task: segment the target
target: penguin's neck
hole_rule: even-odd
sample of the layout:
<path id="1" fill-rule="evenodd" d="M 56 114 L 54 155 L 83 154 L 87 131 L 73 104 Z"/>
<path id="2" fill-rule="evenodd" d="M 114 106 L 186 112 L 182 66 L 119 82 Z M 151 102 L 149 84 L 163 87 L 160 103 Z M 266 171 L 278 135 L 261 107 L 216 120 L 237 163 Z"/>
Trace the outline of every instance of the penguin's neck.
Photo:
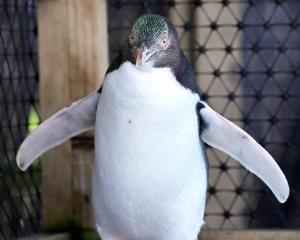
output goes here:
<path id="1" fill-rule="evenodd" d="M 191 96 L 195 95 L 188 89 L 183 86 L 177 81 L 173 71 L 169 68 L 137 67 L 129 62 L 124 62 L 119 68 L 107 74 L 103 86 L 103 91 L 105 91 L 113 97 L 118 97 L 126 96 L 125 101 L 129 99 L 142 100 L 142 99 L 162 101 L 163 100 L 172 100 L 179 99 L 185 96 Z"/>

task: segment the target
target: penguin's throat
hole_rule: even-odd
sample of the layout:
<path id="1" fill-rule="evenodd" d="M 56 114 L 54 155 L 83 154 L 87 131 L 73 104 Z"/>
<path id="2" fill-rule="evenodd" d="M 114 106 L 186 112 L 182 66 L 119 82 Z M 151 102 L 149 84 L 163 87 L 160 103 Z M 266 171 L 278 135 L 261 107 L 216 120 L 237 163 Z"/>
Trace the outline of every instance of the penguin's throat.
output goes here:
<path id="1" fill-rule="evenodd" d="M 151 62 L 146 62 L 140 65 L 136 65 L 135 67 L 139 70 L 143 72 L 151 72 L 156 70 L 155 66 L 154 68 L 154 63 L 150 61 Z"/>
<path id="2" fill-rule="evenodd" d="M 135 101 L 139 101 L 143 99 L 161 101 L 168 99 L 168 101 L 172 100 L 175 101 L 183 96 L 190 95 L 192 94 L 191 91 L 185 88 L 177 81 L 175 76 L 170 68 L 148 68 L 145 66 L 141 66 L 137 67 L 133 64 L 129 62 L 124 62 L 120 67 L 120 68 L 108 74 L 105 79 L 103 87 L 103 91 L 107 91 L 112 97 L 119 98 L 122 96 L 124 102 L 132 98 Z"/>

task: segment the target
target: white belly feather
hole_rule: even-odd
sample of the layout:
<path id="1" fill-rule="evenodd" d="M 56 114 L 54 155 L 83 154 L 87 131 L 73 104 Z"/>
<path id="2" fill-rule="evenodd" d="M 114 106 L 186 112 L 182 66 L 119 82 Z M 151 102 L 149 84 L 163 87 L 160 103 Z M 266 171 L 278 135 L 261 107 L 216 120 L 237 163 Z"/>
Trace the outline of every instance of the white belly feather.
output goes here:
<path id="1" fill-rule="evenodd" d="M 195 107 L 199 99 L 197 95 L 182 87 L 173 77 L 169 69 L 155 69 L 145 72 L 139 70 L 133 65 L 129 63 L 124 63 L 119 70 L 108 74 L 104 83 L 98 107 L 96 122 L 96 157 L 93 180 L 93 200 L 97 226 L 103 239 L 137 239 L 194 240 L 203 222 L 206 188 L 206 170 L 199 140 L 197 117 Z"/>

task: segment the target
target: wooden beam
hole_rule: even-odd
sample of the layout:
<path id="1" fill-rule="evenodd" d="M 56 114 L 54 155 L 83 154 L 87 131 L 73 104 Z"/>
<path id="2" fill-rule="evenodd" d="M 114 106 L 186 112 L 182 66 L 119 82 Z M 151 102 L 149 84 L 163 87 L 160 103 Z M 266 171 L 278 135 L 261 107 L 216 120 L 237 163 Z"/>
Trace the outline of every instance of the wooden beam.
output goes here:
<path id="1" fill-rule="evenodd" d="M 71 240 L 70 235 L 71 234 L 65 233 L 62 233 L 53 235 L 44 234 L 40 234 L 27 237 L 21 238 L 17 238 L 20 240 Z"/>
<path id="2" fill-rule="evenodd" d="M 91 138 L 89 142 L 86 138 L 82 139 L 75 139 L 72 141 L 73 153 L 73 215 L 75 223 L 84 229 L 94 229 L 95 227 L 91 198 L 91 180 L 94 158 L 94 143 Z"/>
<path id="3" fill-rule="evenodd" d="M 194 1 L 192 0 L 185 0 L 183 4 L 181 0 L 175 0 L 174 2 L 174 6 L 168 8 L 168 17 L 170 20 L 176 27 L 177 32 L 179 37 L 181 41 L 181 48 L 183 49 L 184 53 L 189 61 L 191 62 L 193 59 L 193 52 L 191 51 L 193 44 L 193 34 L 192 29 L 189 28 L 189 24 L 191 23 L 191 18 L 193 13 L 194 5 Z"/>
<path id="4" fill-rule="evenodd" d="M 300 239 L 300 231 L 298 230 L 204 230 L 200 235 L 199 240 L 283 240 L 281 239 L 288 240 L 296 240 Z"/>
<path id="5" fill-rule="evenodd" d="M 296 240 L 300 239 L 300 230 L 203 230 L 203 231 L 198 239 L 201 240 L 283 240 L 281 239 L 288 240 Z M 42 235 L 32 236 L 27 238 L 21 239 L 24 240 L 69 240 L 69 234 L 60 234 L 58 235 Z M 99 240 L 98 234 L 94 231 L 86 231 L 81 234 L 82 240 Z"/>
<path id="6" fill-rule="evenodd" d="M 40 88 L 41 110 L 43 119 L 48 117 L 58 110 L 76 100 L 88 94 L 100 86 L 108 64 L 108 47 L 107 34 L 106 1 L 90 0 L 39 0 L 38 5 L 38 32 L 40 79 Z M 45 229 L 60 229 L 65 227 L 74 222 L 73 181 L 76 177 L 73 173 L 81 172 L 75 168 L 79 165 L 74 163 L 74 149 L 69 140 L 66 143 L 50 151 L 43 157 L 42 166 L 42 179 L 43 225 Z M 92 164 L 92 159 L 87 160 Z M 90 137 L 94 136 L 89 134 Z"/>

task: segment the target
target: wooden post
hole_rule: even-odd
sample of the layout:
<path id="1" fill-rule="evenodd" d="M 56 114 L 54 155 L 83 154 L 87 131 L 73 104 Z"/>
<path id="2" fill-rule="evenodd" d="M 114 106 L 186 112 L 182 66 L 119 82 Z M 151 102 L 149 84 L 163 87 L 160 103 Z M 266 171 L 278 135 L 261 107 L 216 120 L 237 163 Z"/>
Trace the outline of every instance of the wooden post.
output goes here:
<path id="1" fill-rule="evenodd" d="M 193 11 L 193 6 L 194 8 L 193 1 L 191 0 L 187 0 L 183 2 L 179 0 L 175 0 L 174 2 L 174 6 L 173 6 L 169 8 L 168 17 L 172 23 L 176 26 L 176 29 L 178 33 L 178 35 L 181 41 L 181 46 L 186 56 L 190 62 L 192 61 L 193 57 L 192 51 L 191 51 L 193 44 L 192 33 L 190 24 L 191 22 L 191 18 Z"/>
<path id="2" fill-rule="evenodd" d="M 76 100 L 88 94 L 100 86 L 108 64 L 107 18 L 106 13 L 106 1 L 92 0 L 39 0 L 38 5 L 39 60 L 40 74 L 40 91 L 41 111 L 44 120 L 58 110 Z M 43 156 L 42 167 L 42 190 L 43 212 L 43 225 L 46 230 L 55 230 L 62 229 L 75 222 L 82 226 L 81 214 L 77 211 L 83 207 L 76 205 L 84 202 L 74 196 L 74 188 L 80 192 L 83 185 L 82 181 L 90 182 L 86 178 L 78 182 L 77 173 L 85 171 L 90 172 L 94 149 L 83 147 L 87 144 L 71 144 L 71 140 L 66 143 L 50 151 Z M 88 164 L 77 164 L 78 159 L 85 160 Z M 88 197 L 83 194 L 87 203 Z M 91 133 L 85 136 L 93 137 Z M 79 166 L 83 168 L 78 170 Z"/>

